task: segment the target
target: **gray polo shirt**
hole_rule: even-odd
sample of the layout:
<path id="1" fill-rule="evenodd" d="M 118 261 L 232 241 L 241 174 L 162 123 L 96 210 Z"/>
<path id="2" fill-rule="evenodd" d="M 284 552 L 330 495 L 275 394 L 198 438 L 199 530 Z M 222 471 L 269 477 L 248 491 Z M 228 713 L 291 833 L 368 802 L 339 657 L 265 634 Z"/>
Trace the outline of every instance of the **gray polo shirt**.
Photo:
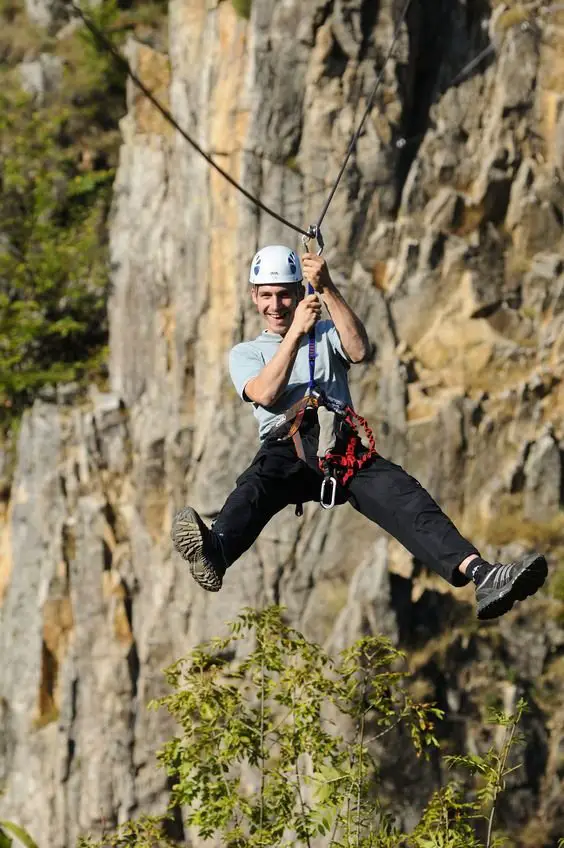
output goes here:
<path id="1" fill-rule="evenodd" d="M 327 394 L 352 406 L 347 375 L 350 365 L 333 322 L 325 320 L 316 322 L 316 354 L 315 375 L 316 385 Z M 275 355 L 282 341 L 282 336 L 264 330 L 255 340 L 238 344 L 231 350 L 229 358 L 230 375 L 237 392 L 243 400 L 250 402 L 244 391 L 246 384 L 260 373 L 263 368 Z M 252 402 L 253 412 L 259 423 L 259 437 L 262 441 L 266 436 L 276 417 L 305 395 L 309 382 L 309 337 L 303 336 L 286 388 L 275 404 L 267 408 Z"/>

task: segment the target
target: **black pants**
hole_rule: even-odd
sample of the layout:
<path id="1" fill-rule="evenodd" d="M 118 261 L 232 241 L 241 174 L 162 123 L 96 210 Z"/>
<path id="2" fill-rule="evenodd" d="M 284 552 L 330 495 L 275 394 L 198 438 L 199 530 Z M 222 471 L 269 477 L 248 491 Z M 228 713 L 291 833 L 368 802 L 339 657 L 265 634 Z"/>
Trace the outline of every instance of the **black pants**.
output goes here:
<path id="1" fill-rule="evenodd" d="M 465 585 L 468 581 L 457 568 L 465 558 L 479 551 L 462 536 L 425 489 L 399 466 L 377 455 L 360 470 L 345 487 L 338 486 L 337 504 L 348 502 L 357 510 L 397 539 L 413 556 L 456 586 Z M 310 420 L 305 421 L 301 431 L 307 463 L 297 458 L 293 442 L 268 440 L 264 443 L 247 470 L 238 478 L 236 488 L 229 497 L 214 523 L 214 530 L 221 535 L 227 560 L 231 565 L 251 546 L 270 519 L 287 505 L 319 500 L 323 477 L 317 466 L 316 456 L 318 432 L 317 422 Z"/>

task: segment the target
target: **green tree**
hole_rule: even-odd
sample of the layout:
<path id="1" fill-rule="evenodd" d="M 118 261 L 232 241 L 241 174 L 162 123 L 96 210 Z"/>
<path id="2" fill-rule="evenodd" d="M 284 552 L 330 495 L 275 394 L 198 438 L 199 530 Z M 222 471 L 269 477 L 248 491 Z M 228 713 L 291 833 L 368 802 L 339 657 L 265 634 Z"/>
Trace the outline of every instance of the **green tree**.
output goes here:
<path id="1" fill-rule="evenodd" d="M 34 399 L 41 386 L 79 379 L 98 369 L 106 354 L 107 332 L 107 298 L 109 287 L 106 220 L 114 174 L 113 162 L 119 141 L 116 123 L 125 110 L 125 74 L 108 54 L 100 52 L 91 34 L 83 28 L 51 48 L 64 60 L 65 71 L 61 87 L 41 105 L 19 88 L 18 77 L 2 69 L 0 101 L 0 427 L 4 428 Z M 116 19 L 117 7 L 114 0 L 105 0 L 97 11 L 89 11 L 100 27 L 109 28 Z"/>
<path id="2" fill-rule="evenodd" d="M 383 637 L 363 638 L 335 660 L 284 623 L 281 610 L 275 607 L 262 612 L 246 611 L 230 625 L 229 635 L 197 648 L 165 672 L 174 692 L 152 705 L 166 708 L 177 721 L 181 732 L 167 743 L 158 756 L 173 785 L 168 814 L 181 807 L 185 821 L 204 839 L 213 839 L 230 848 L 274 848 L 310 846 L 321 837 L 324 845 L 342 848 L 490 848 L 503 844 L 503 836 L 493 834 L 495 803 L 508 772 L 507 761 L 523 706 L 512 716 L 495 716 L 509 731 L 501 753 L 493 749 L 483 757 L 452 758 L 446 762 L 480 775 L 481 786 L 469 793 L 455 779 L 432 796 L 415 829 L 408 835 L 397 826 L 398 800 L 389 798 L 380 779 L 377 752 L 383 744 L 410 745 L 418 758 L 437 746 L 432 724 L 441 714 L 433 705 L 416 703 L 409 696 L 402 655 Z M 103 846 L 145 846 L 133 822 L 103 842 Z M 151 819 L 153 845 L 167 844 L 159 835 L 159 820 Z M 479 838 L 475 824 L 479 819 L 489 824 L 485 843 Z"/>
<path id="3" fill-rule="evenodd" d="M 56 142 L 64 131 L 67 113 L 35 109 L 26 95 L 1 93 L 0 98 L 0 220 L 2 229 L 0 245 L 0 404 L 3 410 L 21 409 L 42 385 L 80 377 L 86 365 L 102 351 L 106 342 L 106 303 L 108 279 L 102 233 L 113 173 L 109 170 L 76 173 L 71 152 Z"/>

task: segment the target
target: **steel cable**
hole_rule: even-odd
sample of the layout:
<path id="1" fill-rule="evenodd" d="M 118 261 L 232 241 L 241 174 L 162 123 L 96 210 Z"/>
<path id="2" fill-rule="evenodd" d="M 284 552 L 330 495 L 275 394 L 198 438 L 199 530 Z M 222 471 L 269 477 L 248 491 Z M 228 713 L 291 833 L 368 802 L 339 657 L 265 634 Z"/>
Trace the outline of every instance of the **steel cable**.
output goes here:
<path id="1" fill-rule="evenodd" d="M 265 204 L 246 189 L 215 161 L 176 120 L 170 110 L 166 108 L 133 70 L 127 60 L 118 50 L 106 35 L 80 8 L 74 0 L 69 0 L 71 6 L 100 45 L 109 52 L 143 94 L 163 116 L 207 163 L 250 202 L 271 217 L 307 239 L 316 238 L 320 239 L 320 230 L 345 171 L 351 156 L 355 149 L 367 119 L 373 107 L 376 95 L 384 79 L 385 73 L 413 0 L 407 0 L 394 31 L 393 38 L 359 124 L 349 144 L 345 157 L 315 226 L 312 226 L 307 230 L 295 224 Z M 489 44 L 485 49 L 462 69 L 453 79 L 450 85 L 454 85 L 461 81 L 483 60 L 496 49 Z M 564 8 L 564 4 L 548 6 L 545 11 L 549 13 Z M 412 140 L 403 138 L 396 142 L 397 147 L 404 146 Z M 521 26 L 530 25 L 530 21 L 526 20 Z"/>
<path id="2" fill-rule="evenodd" d="M 116 48 L 109 38 L 82 11 L 74 0 L 70 0 L 70 5 L 79 16 L 97 41 L 108 51 L 145 96 L 161 114 L 204 159 L 215 170 L 250 202 L 276 220 L 300 234 L 307 236 L 308 232 L 285 218 L 269 207 L 243 187 L 206 152 L 177 121 L 172 114 L 159 100 L 132 69 L 128 61 Z"/>
<path id="3" fill-rule="evenodd" d="M 106 35 L 82 10 L 74 0 L 70 0 L 70 5 L 100 45 L 109 52 L 137 87 L 161 114 L 208 164 L 249 201 L 274 219 L 308 239 L 314 237 L 319 230 L 339 185 L 349 160 L 355 148 L 380 86 L 412 1 L 408 0 L 397 24 L 391 44 L 359 125 L 349 145 L 345 158 L 318 220 L 317 227 L 306 230 L 285 218 L 248 191 L 215 161 L 178 122 L 170 111 L 160 101 L 132 69 L 129 63 Z"/>

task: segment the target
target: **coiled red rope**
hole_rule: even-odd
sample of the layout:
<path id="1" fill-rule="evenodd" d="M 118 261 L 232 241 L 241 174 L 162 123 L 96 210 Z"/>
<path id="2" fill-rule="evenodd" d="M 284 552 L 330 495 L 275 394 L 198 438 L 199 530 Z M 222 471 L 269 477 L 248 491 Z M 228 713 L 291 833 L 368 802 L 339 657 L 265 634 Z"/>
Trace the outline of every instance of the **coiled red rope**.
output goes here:
<path id="1" fill-rule="evenodd" d="M 377 455 L 375 437 L 366 419 L 357 414 L 351 407 L 347 407 L 344 420 L 351 430 L 345 452 L 341 453 L 327 452 L 324 457 L 319 459 L 319 468 L 325 474 L 335 471 L 339 476 L 340 485 L 346 485 L 349 481 L 373 456 Z M 364 448 L 360 435 L 359 428 L 363 429 L 369 444 L 368 450 L 359 451 Z"/>

